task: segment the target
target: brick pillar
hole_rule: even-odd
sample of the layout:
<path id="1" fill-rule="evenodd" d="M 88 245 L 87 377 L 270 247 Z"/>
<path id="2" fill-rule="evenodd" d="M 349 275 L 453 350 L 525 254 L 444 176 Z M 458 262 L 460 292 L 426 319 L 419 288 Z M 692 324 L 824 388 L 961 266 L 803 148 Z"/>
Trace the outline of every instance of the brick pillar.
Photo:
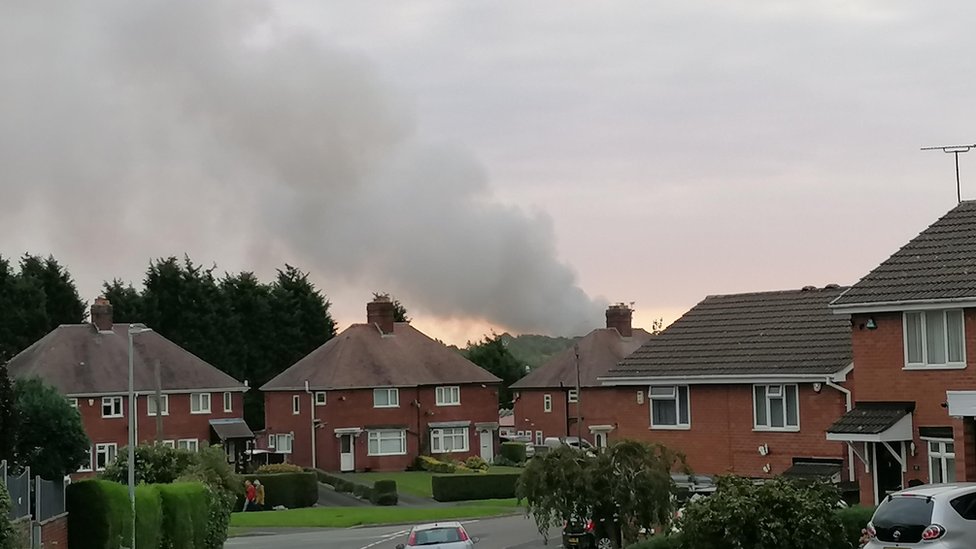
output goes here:
<path id="1" fill-rule="evenodd" d="M 953 419 L 956 474 L 957 481 L 966 482 L 976 481 L 976 419 L 968 417 L 961 419 Z"/>

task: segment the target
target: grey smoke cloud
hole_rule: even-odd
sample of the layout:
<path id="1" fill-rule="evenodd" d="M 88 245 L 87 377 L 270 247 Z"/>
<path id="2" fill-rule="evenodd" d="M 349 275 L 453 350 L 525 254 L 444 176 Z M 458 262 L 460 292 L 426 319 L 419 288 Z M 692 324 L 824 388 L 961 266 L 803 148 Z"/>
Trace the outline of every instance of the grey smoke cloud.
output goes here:
<path id="1" fill-rule="evenodd" d="M 14 254 L 26 231 L 45 233 L 45 241 L 98 265 L 106 279 L 154 256 L 186 252 L 202 260 L 236 253 L 249 258 L 251 268 L 266 270 L 286 259 L 339 281 L 371 283 L 440 317 L 483 319 L 513 330 L 574 334 L 598 325 L 606 302 L 584 293 L 572 268 L 558 259 L 551 221 L 545 215 L 498 202 L 482 167 L 460 145 L 419 140 L 408 106 L 387 87 L 365 58 L 324 45 L 319 39 L 279 28 L 265 2 L 222 2 L 53 2 L 5 5 L 0 30 L 0 184 L 0 246 Z"/>

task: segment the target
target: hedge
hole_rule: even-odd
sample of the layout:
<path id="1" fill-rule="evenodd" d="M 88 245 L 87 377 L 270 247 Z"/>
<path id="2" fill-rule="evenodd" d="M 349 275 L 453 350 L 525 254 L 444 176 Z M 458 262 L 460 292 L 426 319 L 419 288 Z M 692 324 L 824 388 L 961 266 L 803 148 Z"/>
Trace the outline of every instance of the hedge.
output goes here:
<path id="1" fill-rule="evenodd" d="M 310 507 L 318 503 L 318 479 L 315 472 L 301 472 L 299 473 L 254 474 L 242 477 L 252 482 L 259 480 L 265 489 L 265 509 L 271 509 L 277 506 L 282 506 L 289 509 Z M 235 511 L 243 508 L 244 498 L 243 493 L 238 499 Z"/>
<path id="2" fill-rule="evenodd" d="M 141 485 L 136 487 L 136 541 L 137 549 L 144 548 L 159 548 L 161 543 L 163 517 L 162 498 L 156 485 Z"/>
<path id="3" fill-rule="evenodd" d="M 526 462 L 526 446 L 524 443 L 516 442 L 503 442 L 500 446 L 500 455 L 511 462 L 519 464 Z"/>
<path id="4" fill-rule="evenodd" d="M 208 509 L 208 495 L 203 485 L 195 483 L 174 483 L 176 484 L 155 485 L 161 497 L 162 507 L 162 534 L 160 546 L 165 549 L 204 549 L 209 514 Z"/>
<path id="5" fill-rule="evenodd" d="M 93 479 L 71 484 L 67 487 L 66 500 L 68 515 L 68 545 L 74 549 L 116 549 L 129 546 L 131 538 L 131 507 L 127 486 L 113 482 Z M 174 529 L 183 531 L 193 527 L 189 522 L 176 522 L 180 520 L 187 521 L 188 517 L 170 518 L 169 523 L 164 523 L 164 508 L 161 492 L 171 485 L 141 485 L 136 488 L 136 535 L 137 549 L 157 549 L 163 546 L 165 524 L 175 524 Z M 201 484 L 181 484 L 201 496 L 204 506 L 207 505 L 206 490 Z M 176 545 L 172 547 L 198 548 L 203 549 L 203 544 L 195 546 L 191 540 L 188 545 Z M 202 513 L 206 518 L 207 510 L 205 506 Z"/>
<path id="6" fill-rule="evenodd" d="M 396 505 L 398 502 L 398 497 L 396 481 L 392 480 L 378 480 L 374 482 L 369 500 L 375 505 L 388 506 Z"/>
<path id="7" fill-rule="evenodd" d="M 861 531 L 871 519 L 876 507 L 854 506 L 838 510 L 837 514 L 843 525 L 846 537 L 853 547 L 859 547 L 859 543 L 861 535 Z"/>
<path id="8" fill-rule="evenodd" d="M 487 474 L 483 475 L 435 475 L 431 478 L 433 499 L 441 502 L 471 500 L 513 498 L 516 494 L 516 486 L 521 474 Z"/>
<path id="9" fill-rule="evenodd" d="M 679 533 L 674 535 L 655 535 L 643 541 L 638 542 L 627 547 L 627 549 L 678 549 L 682 547 Z"/>

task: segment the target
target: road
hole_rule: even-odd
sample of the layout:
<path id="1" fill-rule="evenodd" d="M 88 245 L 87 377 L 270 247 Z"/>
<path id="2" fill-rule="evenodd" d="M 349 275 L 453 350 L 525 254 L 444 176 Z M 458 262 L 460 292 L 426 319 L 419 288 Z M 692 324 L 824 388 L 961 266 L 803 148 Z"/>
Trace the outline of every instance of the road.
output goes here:
<path id="1" fill-rule="evenodd" d="M 409 526 L 385 526 L 342 529 L 298 530 L 280 533 L 253 535 L 229 539 L 225 544 L 225 549 L 394 549 L 397 544 L 406 542 Z M 462 521 L 470 536 L 480 538 L 476 549 L 528 549 L 543 548 L 554 549 L 560 546 L 559 531 L 551 531 L 549 546 L 545 545 L 533 522 L 522 516 L 513 516 L 493 519 Z"/>

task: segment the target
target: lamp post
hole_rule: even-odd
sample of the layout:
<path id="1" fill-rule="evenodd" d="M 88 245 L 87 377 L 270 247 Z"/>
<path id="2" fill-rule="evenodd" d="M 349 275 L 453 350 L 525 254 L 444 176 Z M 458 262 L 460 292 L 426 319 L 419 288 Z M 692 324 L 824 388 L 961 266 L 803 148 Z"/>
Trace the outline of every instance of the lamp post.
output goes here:
<path id="1" fill-rule="evenodd" d="M 135 430 L 136 412 L 134 385 L 134 353 L 133 336 L 150 331 L 144 324 L 130 324 L 128 328 L 128 407 L 129 411 L 128 424 L 128 487 L 131 510 L 131 526 L 132 530 L 131 549 L 136 549 L 136 529 L 135 476 L 135 456 L 134 449 L 136 442 Z"/>

